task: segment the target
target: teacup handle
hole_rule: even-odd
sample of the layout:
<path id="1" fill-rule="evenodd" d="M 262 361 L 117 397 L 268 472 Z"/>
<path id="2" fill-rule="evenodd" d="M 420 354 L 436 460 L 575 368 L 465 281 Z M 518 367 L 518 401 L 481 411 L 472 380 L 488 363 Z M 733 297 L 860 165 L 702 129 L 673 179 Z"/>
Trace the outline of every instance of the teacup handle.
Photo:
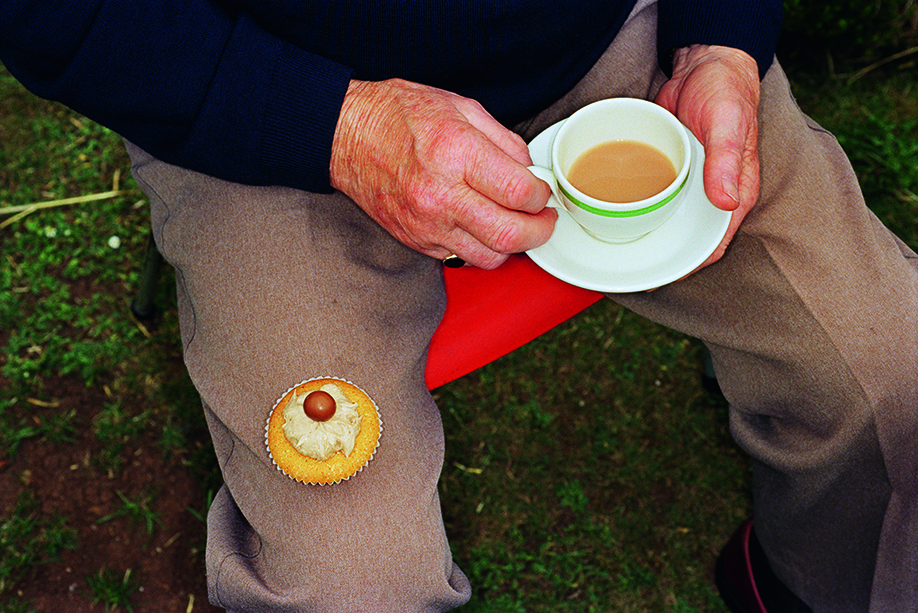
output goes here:
<path id="1" fill-rule="evenodd" d="M 555 200 L 549 199 L 547 206 L 555 208 L 562 208 L 557 182 L 552 170 L 548 168 L 534 165 L 527 168 L 536 177 L 544 181 L 549 185 Z"/>

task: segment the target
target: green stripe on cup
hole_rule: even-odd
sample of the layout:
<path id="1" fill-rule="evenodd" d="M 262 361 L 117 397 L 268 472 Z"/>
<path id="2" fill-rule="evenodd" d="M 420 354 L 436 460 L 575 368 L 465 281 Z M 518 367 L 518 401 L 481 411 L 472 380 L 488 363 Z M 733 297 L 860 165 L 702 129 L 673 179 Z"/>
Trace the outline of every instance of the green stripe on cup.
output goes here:
<path id="1" fill-rule="evenodd" d="M 559 182 L 558 187 L 565 197 L 577 206 L 582 209 L 593 214 L 604 217 L 623 218 L 634 217 L 649 213 L 662 207 L 668 203 L 678 195 L 686 185 L 688 178 L 688 173 L 681 185 L 669 196 L 661 201 L 643 208 L 626 211 L 614 211 L 597 208 L 589 205 L 578 200 L 566 190 Z"/>

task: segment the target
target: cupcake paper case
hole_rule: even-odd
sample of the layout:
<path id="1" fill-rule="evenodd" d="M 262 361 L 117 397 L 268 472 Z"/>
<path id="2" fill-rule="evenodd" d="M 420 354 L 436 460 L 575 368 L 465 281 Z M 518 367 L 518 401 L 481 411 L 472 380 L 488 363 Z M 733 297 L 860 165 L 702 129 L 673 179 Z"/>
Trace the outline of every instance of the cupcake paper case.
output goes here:
<path id="1" fill-rule="evenodd" d="M 382 431 L 382 421 L 375 403 L 363 390 L 350 381 L 333 377 L 318 377 L 306 380 L 290 388 L 275 402 L 266 424 L 265 435 L 267 451 L 276 467 L 292 479 L 305 483 L 325 485 L 347 480 L 362 469 L 374 457 Z M 326 460 L 322 461 L 301 454 L 287 438 L 283 429 L 284 421 L 283 408 L 299 394 L 315 391 L 327 384 L 334 384 L 342 391 L 349 401 L 357 404 L 357 411 L 361 418 L 360 429 L 356 436 L 353 450 L 347 457 L 339 450 Z"/>

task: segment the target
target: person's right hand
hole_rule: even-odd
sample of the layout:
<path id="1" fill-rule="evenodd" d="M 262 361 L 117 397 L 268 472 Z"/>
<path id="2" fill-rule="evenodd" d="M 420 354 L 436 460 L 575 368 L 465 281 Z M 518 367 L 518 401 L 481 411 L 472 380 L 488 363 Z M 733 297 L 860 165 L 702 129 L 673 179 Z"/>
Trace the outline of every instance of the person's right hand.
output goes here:
<path id="1" fill-rule="evenodd" d="M 487 269 L 498 267 L 509 255 L 542 245 L 550 237 L 558 213 L 545 207 L 551 190 L 525 168 L 532 164 L 525 142 L 490 116 L 477 102 L 442 90 L 400 80 L 376 82 L 351 81 L 335 132 L 330 169 L 332 187 L 346 194 L 397 239 L 417 251 L 439 259 L 454 253 L 470 264 Z"/>

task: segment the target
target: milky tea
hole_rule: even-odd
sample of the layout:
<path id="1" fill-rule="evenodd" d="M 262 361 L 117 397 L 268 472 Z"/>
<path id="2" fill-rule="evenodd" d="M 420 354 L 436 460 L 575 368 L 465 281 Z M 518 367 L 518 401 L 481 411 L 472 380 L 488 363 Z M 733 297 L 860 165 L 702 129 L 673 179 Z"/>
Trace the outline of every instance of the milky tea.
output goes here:
<path id="1" fill-rule="evenodd" d="M 571 185 L 588 196 L 606 202 L 623 203 L 636 202 L 658 194 L 669 186 L 677 178 L 677 171 L 671 160 L 655 146 L 632 140 L 613 140 L 594 146 L 578 156 L 567 174 L 567 178 Z"/>

